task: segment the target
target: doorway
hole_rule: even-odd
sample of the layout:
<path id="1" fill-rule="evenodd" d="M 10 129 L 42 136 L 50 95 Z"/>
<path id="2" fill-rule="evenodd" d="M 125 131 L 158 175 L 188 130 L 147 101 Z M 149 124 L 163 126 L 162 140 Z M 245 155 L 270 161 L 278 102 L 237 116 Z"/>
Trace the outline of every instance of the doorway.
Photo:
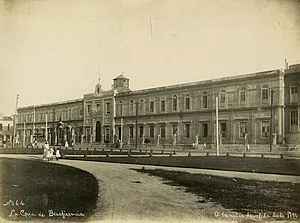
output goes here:
<path id="1" fill-rule="evenodd" d="M 96 142 L 101 142 L 101 124 L 98 120 L 96 123 Z"/>

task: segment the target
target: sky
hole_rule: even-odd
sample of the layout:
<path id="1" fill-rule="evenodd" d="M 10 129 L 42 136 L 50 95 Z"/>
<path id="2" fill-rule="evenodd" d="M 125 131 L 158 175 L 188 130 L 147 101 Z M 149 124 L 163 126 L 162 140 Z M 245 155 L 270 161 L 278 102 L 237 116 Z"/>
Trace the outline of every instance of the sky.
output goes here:
<path id="1" fill-rule="evenodd" d="M 0 113 L 8 115 L 15 114 L 16 94 L 20 94 L 17 107 L 42 104 L 73 99 L 82 98 L 84 94 L 93 92 L 100 76 L 103 90 L 111 89 L 112 79 L 122 73 L 130 79 L 130 88 L 134 90 L 204 80 L 275 69 L 283 69 L 285 57 L 290 64 L 300 63 L 300 1 L 286 0 L 0 0 Z"/>

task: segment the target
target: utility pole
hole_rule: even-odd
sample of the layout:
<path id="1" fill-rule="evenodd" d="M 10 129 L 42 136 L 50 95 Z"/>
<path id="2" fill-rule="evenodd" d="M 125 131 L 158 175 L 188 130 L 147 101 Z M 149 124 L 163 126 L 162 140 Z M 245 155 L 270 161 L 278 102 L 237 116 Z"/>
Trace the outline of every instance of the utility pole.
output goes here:
<path id="1" fill-rule="evenodd" d="M 16 122 L 17 110 L 18 104 L 19 94 L 17 94 L 16 100 L 15 111 L 13 123 L 13 131 L 12 144 L 12 148 L 14 148 L 15 142 L 16 128 Z"/>
<path id="2" fill-rule="evenodd" d="M 26 123 L 24 119 L 24 123 L 23 136 L 23 148 L 25 148 L 26 144 L 25 146 L 26 136 Z"/>
<path id="3" fill-rule="evenodd" d="M 123 142 L 123 118 L 121 118 L 121 129 L 120 142 L 120 148 L 122 148 Z"/>
<path id="4" fill-rule="evenodd" d="M 136 131 L 135 140 L 135 148 L 137 151 L 138 139 L 138 102 L 134 103 L 136 104 L 136 121 L 135 126 L 136 128 L 135 133 Z"/>
<path id="5" fill-rule="evenodd" d="M 270 152 L 272 152 L 272 147 L 273 141 L 272 143 L 273 139 L 272 141 L 273 133 L 273 96 L 274 90 L 272 89 L 271 88 L 270 93 L 271 104 L 270 111 Z"/>
<path id="6" fill-rule="evenodd" d="M 46 127 L 44 128 L 46 128 L 45 133 L 45 140 L 48 141 L 48 128 L 47 117 L 47 113 L 45 114 L 46 124 L 45 123 Z"/>
<path id="7" fill-rule="evenodd" d="M 218 99 L 218 97 L 216 97 L 216 155 L 219 156 L 219 128 L 218 124 L 219 126 L 218 121 L 218 102 L 219 104 Z"/>
<path id="8" fill-rule="evenodd" d="M 32 135 L 35 136 L 35 107 L 34 105 L 33 112 L 33 131 Z M 32 139 L 33 141 L 33 136 Z M 31 141 L 31 143 L 32 143 L 32 142 Z"/>

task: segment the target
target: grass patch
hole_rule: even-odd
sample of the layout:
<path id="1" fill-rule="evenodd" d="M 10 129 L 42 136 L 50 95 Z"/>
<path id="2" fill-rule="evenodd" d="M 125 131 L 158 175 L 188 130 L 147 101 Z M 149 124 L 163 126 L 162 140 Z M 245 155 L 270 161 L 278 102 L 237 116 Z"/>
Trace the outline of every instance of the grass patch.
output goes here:
<path id="1" fill-rule="evenodd" d="M 199 168 L 206 169 L 223 170 L 236 171 L 248 172 L 265 173 L 280 174 L 291 175 L 300 175 L 300 160 L 296 159 L 263 158 L 257 157 L 238 157 L 222 156 L 218 157 L 214 156 L 193 156 L 189 157 L 185 156 L 176 156 L 172 157 L 67 157 L 67 159 L 71 159 L 93 161 L 123 163 L 137 164 L 150 165 L 169 166 L 176 167 Z"/>
<path id="2" fill-rule="evenodd" d="M 215 202 L 223 206 L 224 208 L 232 210 L 242 214 L 259 215 L 257 214 L 265 213 L 271 216 L 275 213 L 277 214 L 282 213 L 285 219 L 289 217 L 287 212 L 296 213 L 300 213 L 300 207 L 299 203 L 300 197 L 300 184 L 276 182 L 262 181 L 248 180 L 237 178 L 230 178 L 212 175 L 194 174 L 178 171 L 170 171 L 159 169 L 152 170 L 148 169 L 136 169 L 136 171 L 160 177 L 168 184 L 174 186 L 181 186 L 185 187 L 186 191 L 194 193 L 204 198 L 198 201 L 201 202 Z M 279 219 L 278 216 L 273 218 Z"/>
<path id="3" fill-rule="evenodd" d="M 95 208 L 98 194 L 98 183 L 96 178 L 91 174 L 85 171 L 72 167 L 46 162 L 4 158 L 0 158 L 1 174 L 0 188 L 1 188 L 0 194 L 1 204 L 0 213 L 3 218 L 11 220 L 22 220 L 26 219 L 35 220 L 47 220 L 51 219 L 56 220 L 72 220 L 84 221 L 92 214 Z"/>

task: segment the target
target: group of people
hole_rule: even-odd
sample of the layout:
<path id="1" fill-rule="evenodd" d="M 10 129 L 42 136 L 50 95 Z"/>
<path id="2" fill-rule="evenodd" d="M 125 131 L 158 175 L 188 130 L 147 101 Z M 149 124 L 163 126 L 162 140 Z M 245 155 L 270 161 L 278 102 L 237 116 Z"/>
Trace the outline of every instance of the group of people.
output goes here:
<path id="1" fill-rule="evenodd" d="M 54 149 L 53 146 L 50 147 L 48 142 L 46 140 L 44 147 L 43 160 L 48 161 L 52 161 L 54 158 L 55 156 L 56 161 L 57 159 L 58 161 L 61 156 L 59 149 L 59 148 L 56 149 L 55 154 L 54 156 Z"/>

